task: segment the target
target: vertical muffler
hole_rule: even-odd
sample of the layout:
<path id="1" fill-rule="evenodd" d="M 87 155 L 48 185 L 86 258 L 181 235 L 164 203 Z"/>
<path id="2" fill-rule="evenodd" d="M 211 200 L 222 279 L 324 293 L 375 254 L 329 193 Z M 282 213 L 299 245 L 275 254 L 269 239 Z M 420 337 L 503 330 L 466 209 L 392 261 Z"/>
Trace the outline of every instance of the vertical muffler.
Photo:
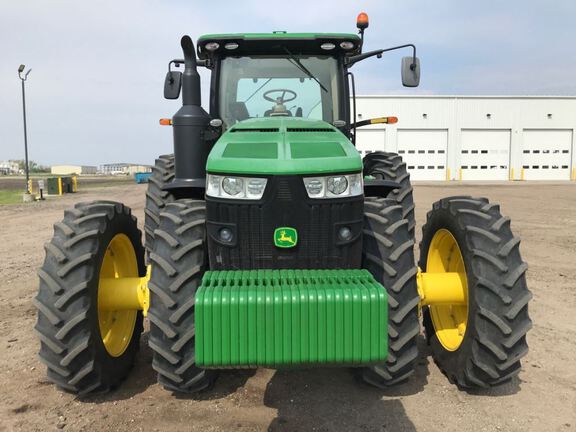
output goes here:
<path id="1" fill-rule="evenodd" d="M 210 148 L 210 142 L 205 136 L 210 120 L 209 114 L 201 107 L 201 94 L 200 77 L 197 70 L 197 64 L 194 44 L 188 35 L 182 37 L 181 44 L 185 61 L 185 67 L 182 78 L 182 97 L 183 105 L 172 118 L 175 161 L 175 179 L 166 189 L 197 188 L 204 190 L 206 173 L 206 163 Z"/>

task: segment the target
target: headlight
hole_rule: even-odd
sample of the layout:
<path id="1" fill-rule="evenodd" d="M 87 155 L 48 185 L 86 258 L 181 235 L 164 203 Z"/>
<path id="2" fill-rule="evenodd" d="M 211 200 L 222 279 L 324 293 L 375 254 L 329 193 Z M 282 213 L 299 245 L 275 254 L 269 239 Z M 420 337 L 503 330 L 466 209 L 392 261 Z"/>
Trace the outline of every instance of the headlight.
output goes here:
<path id="1" fill-rule="evenodd" d="M 316 198 L 321 199 L 358 196 L 363 194 L 363 180 L 361 174 L 350 174 L 348 175 L 343 175 L 319 177 L 309 177 L 303 179 L 305 187 L 310 198 Z"/>
<path id="2" fill-rule="evenodd" d="M 329 192 L 336 195 L 340 195 L 345 192 L 348 187 L 348 182 L 346 176 L 337 176 L 335 177 L 328 177 L 327 182 L 327 188 Z"/>
<path id="3" fill-rule="evenodd" d="M 324 184 L 323 179 L 317 178 L 304 178 L 304 183 L 308 193 L 309 197 L 322 197 L 324 190 Z"/>
<path id="4" fill-rule="evenodd" d="M 224 192 L 230 195 L 235 196 L 242 192 L 244 189 L 244 182 L 241 178 L 233 177 L 225 177 L 222 181 L 222 188 Z"/>
<path id="5" fill-rule="evenodd" d="M 205 46 L 206 49 L 210 51 L 214 51 L 216 50 L 220 47 L 219 43 L 215 42 L 208 42 Z"/>
<path id="6" fill-rule="evenodd" d="M 230 176 L 213 175 L 207 174 L 207 184 L 206 195 L 213 197 L 234 199 L 255 200 L 261 199 L 264 193 L 267 182 L 266 178 L 254 178 Z"/>
<path id="7" fill-rule="evenodd" d="M 247 181 L 247 186 L 246 191 L 248 197 L 255 197 L 255 199 L 260 199 L 262 196 L 268 179 L 260 178 L 252 178 Z"/>

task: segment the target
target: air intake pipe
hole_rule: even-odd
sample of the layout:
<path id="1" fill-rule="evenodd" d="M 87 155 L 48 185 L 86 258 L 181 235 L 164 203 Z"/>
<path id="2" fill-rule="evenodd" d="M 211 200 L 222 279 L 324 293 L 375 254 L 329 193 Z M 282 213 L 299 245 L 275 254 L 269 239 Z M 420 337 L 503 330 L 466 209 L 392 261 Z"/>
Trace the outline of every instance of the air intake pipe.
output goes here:
<path id="1" fill-rule="evenodd" d="M 205 133 L 208 127 L 210 119 L 209 115 L 201 106 L 201 96 L 200 77 L 197 70 L 197 65 L 194 44 L 188 35 L 182 37 L 181 44 L 184 55 L 185 65 L 182 80 L 182 97 L 183 105 L 173 117 L 172 121 L 173 129 L 175 164 L 175 179 L 166 189 L 195 188 L 204 188 L 206 174 L 205 170 L 207 158 L 210 150 L 210 143 L 206 140 Z M 185 192 L 182 196 L 188 196 Z"/>

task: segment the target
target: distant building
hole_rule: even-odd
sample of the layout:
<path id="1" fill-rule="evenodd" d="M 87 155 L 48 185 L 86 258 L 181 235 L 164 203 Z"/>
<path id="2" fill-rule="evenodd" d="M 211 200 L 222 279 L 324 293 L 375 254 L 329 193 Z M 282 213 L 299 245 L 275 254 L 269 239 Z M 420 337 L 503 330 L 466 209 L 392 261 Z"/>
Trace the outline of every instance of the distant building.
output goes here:
<path id="1" fill-rule="evenodd" d="M 106 175 L 133 175 L 138 172 L 151 172 L 151 166 L 138 164 L 124 163 L 113 163 L 111 164 L 105 164 L 100 166 L 100 173 Z"/>
<path id="2" fill-rule="evenodd" d="M 68 175 L 72 174 L 83 175 L 93 175 L 97 173 L 97 166 L 66 165 L 56 165 L 51 167 L 51 174 L 58 175 Z"/>
<path id="3" fill-rule="evenodd" d="M 8 161 L 0 161 L 0 174 L 5 175 L 14 174 L 18 174 L 20 173 L 19 164 L 17 161 L 10 160 Z"/>

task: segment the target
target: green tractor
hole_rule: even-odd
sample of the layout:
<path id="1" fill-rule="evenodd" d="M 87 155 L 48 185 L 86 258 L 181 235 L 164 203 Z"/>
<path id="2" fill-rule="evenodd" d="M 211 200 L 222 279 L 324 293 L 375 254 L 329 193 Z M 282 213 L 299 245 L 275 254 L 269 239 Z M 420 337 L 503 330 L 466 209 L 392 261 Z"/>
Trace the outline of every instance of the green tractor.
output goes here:
<path id="1" fill-rule="evenodd" d="M 160 120 L 173 128 L 174 154 L 158 158 L 146 193 L 145 241 L 129 208 L 120 203 L 104 201 L 76 204 L 54 227 L 54 237 L 45 247 L 47 256 L 39 272 L 37 332 L 49 379 L 65 390 L 82 394 L 114 388 L 128 375 L 138 350 L 145 316 L 150 324 L 149 342 L 159 382 L 170 391 L 191 393 L 209 388 L 223 368 L 351 366 L 364 381 L 383 388 L 408 380 L 416 365 L 421 321 L 434 359 L 450 380 L 462 388 L 495 386 L 516 376 L 527 347 L 529 293 L 525 279 L 526 264 L 520 258 L 519 239 L 512 234 L 509 218 L 502 216 L 498 206 L 481 197 L 457 196 L 439 200 L 428 213 L 420 245 L 420 265 L 414 259 L 414 206 L 409 174 L 399 154 L 372 152 L 362 159 L 355 147 L 356 129 L 366 124 L 397 122 L 394 116 L 356 122 L 354 81 L 351 69 L 356 63 L 394 49 L 411 48 L 412 54 L 402 59 L 402 78 L 404 86 L 418 86 L 421 68 L 413 44 L 362 53 L 366 14 L 358 15 L 359 34 L 319 33 L 222 34 L 201 36 L 196 47 L 187 35 L 182 38 L 183 59 L 170 61 L 164 91 L 168 99 L 182 98 L 184 104 L 172 119 Z M 201 108 L 198 65 L 211 71 L 209 114 Z"/>

